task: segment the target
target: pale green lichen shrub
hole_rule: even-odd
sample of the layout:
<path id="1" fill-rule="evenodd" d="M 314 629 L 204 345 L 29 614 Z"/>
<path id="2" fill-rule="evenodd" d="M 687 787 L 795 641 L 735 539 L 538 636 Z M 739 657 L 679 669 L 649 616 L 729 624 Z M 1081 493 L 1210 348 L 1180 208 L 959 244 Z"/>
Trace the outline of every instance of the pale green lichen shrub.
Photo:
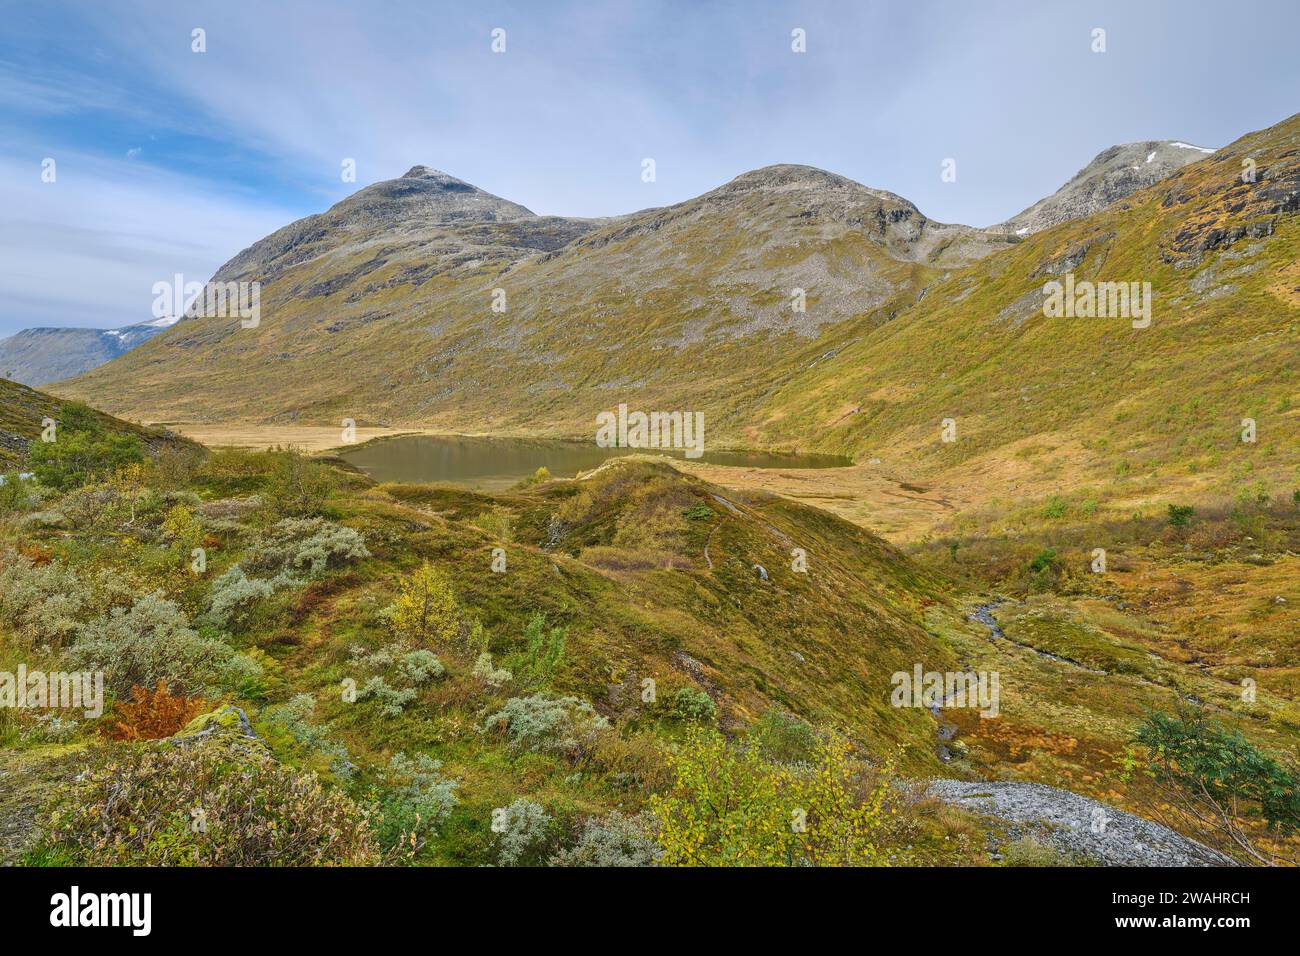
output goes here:
<path id="1" fill-rule="evenodd" d="M 548 862 L 549 866 L 566 867 L 639 867 L 654 866 L 664 851 L 652 837 L 653 823 L 645 814 L 626 816 L 616 809 L 604 817 L 591 817 L 584 823 L 577 844 L 553 855 Z"/>
<path id="2" fill-rule="evenodd" d="M 539 865 L 544 858 L 545 850 L 551 839 L 552 818 L 540 804 L 523 799 L 517 799 L 507 807 L 497 809 L 493 814 L 492 828 L 498 838 L 498 863 L 503 866 Z"/>
<path id="3" fill-rule="evenodd" d="M 121 699 L 128 696 L 133 686 L 152 687 L 163 681 L 174 693 L 211 695 L 216 690 L 239 687 L 260 676 L 261 666 L 217 638 L 193 631 L 183 611 L 174 603 L 155 593 L 138 598 L 129 609 L 114 608 L 110 613 L 84 626 L 67 654 L 72 668 L 105 673 L 105 686 Z"/>
<path id="4" fill-rule="evenodd" d="M 557 697 L 547 694 L 538 694 L 508 700 L 501 710 L 487 718 L 481 729 L 483 733 L 503 733 L 514 750 L 555 753 L 576 758 L 589 750 L 600 732 L 608 727 L 608 722 L 594 711 L 590 704 L 573 696 Z"/>

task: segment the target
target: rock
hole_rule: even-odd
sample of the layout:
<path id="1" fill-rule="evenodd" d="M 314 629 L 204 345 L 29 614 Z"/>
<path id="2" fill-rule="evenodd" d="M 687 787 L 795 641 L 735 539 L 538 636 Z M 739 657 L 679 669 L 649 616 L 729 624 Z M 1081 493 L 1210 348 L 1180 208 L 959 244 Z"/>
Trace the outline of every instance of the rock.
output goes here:
<path id="1" fill-rule="evenodd" d="M 1075 793 L 1040 784 L 1023 782 L 970 782 L 942 779 L 930 782 L 927 794 L 969 810 L 1016 824 L 1031 824 L 1041 831 L 1041 836 L 1064 855 L 1089 859 L 1114 866 L 1237 866 L 1234 860 L 1167 827 Z"/>
<path id="2" fill-rule="evenodd" d="M 245 712 L 237 706 L 227 705 L 195 718 L 167 742 L 175 745 L 184 746 L 198 742 L 215 739 L 249 745 L 264 751 L 268 748 L 253 728 Z"/>

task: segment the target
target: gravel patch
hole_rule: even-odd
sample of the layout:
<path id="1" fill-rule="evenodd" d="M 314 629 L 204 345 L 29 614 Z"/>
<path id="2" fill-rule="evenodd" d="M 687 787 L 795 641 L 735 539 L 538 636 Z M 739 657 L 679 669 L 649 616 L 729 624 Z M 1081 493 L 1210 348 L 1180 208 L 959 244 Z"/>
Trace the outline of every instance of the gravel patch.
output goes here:
<path id="1" fill-rule="evenodd" d="M 929 795 L 980 814 L 1029 827 L 1063 853 L 1113 866 L 1237 866 L 1237 861 L 1161 825 L 1078 794 L 1041 784 L 1024 782 L 967 782 L 942 778 L 929 784 Z"/>

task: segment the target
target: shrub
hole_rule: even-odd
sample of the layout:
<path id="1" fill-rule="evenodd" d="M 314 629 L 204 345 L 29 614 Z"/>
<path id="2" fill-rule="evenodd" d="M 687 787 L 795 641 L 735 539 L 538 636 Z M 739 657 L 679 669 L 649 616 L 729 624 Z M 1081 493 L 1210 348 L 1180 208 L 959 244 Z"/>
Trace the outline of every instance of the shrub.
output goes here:
<path id="1" fill-rule="evenodd" d="M 329 759 L 331 772 L 341 779 L 350 779 L 355 769 L 345 746 L 333 739 L 328 730 L 310 722 L 309 717 L 315 712 L 317 698 L 307 693 L 299 693 L 284 704 L 268 709 L 265 714 L 265 720 L 269 730 L 286 734 L 298 745 L 310 752 L 320 754 Z"/>
<path id="2" fill-rule="evenodd" d="M 545 694 L 539 694 L 526 697 L 509 699 L 502 709 L 488 718 L 481 729 L 484 733 L 503 733 L 516 751 L 548 752 L 575 758 L 589 751 L 600 731 L 608 727 L 608 722 L 594 711 L 590 704 L 573 696 L 555 697 Z"/>
<path id="3" fill-rule="evenodd" d="M 116 704 L 112 725 L 105 732 L 105 736 L 117 741 L 131 741 L 150 740 L 170 737 L 178 732 L 195 717 L 212 709 L 206 700 L 196 697 L 188 697 L 170 694 L 165 683 L 160 681 L 152 692 L 138 685 L 131 689 L 132 702 L 120 701 Z"/>
<path id="4" fill-rule="evenodd" d="M 210 593 L 207 619 L 220 628 L 241 629 L 247 626 L 257 603 L 270 597 L 281 587 L 286 586 L 292 582 L 280 577 L 265 579 L 249 578 L 240 565 L 234 565 L 213 582 Z"/>
<path id="5" fill-rule="evenodd" d="M 25 555 L 9 551 L 0 555 L 0 623 L 11 629 L 20 640 L 27 644 L 48 643 L 58 646 L 70 640 L 86 616 L 92 597 L 74 571 L 56 560 L 38 564 Z"/>
<path id="6" fill-rule="evenodd" d="M 768 710 L 749 728 L 748 739 L 766 758 L 782 763 L 792 764 L 805 762 L 812 758 L 818 744 L 818 737 L 812 725 L 798 717 L 774 707 Z"/>
<path id="7" fill-rule="evenodd" d="M 380 704 L 380 713 L 384 716 L 393 717 L 400 716 L 407 705 L 415 701 L 418 695 L 414 688 L 395 688 L 389 685 L 383 676 L 375 676 L 370 678 L 357 694 L 358 701 L 373 698 Z"/>
<path id="8" fill-rule="evenodd" d="M 411 644 L 450 643 L 459 637 L 464 621 L 450 581 L 442 571 L 426 562 L 421 568 L 400 580 L 398 596 L 390 612 L 390 626 L 396 635 Z"/>
<path id="9" fill-rule="evenodd" d="M 670 792 L 652 797 L 651 807 L 658 824 L 657 841 L 664 847 L 663 865 L 821 866 L 826 865 L 874 865 L 886 862 L 874 842 L 885 833 L 884 803 L 891 788 L 892 768 L 888 765 L 870 783 L 864 767 L 852 760 L 848 743 L 839 737 L 820 742 L 810 766 L 799 768 L 769 763 L 754 749 L 737 747 L 715 732 L 692 729 L 680 752 L 670 756 L 676 780 Z"/>
<path id="10" fill-rule="evenodd" d="M 32 441 L 28 451 L 28 464 L 39 482 L 49 488 L 67 490 L 78 487 L 96 478 L 108 476 L 120 468 L 144 461 L 144 452 L 142 442 L 135 435 L 107 433 L 97 417 L 84 406 L 70 403 L 62 406 L 54 442 Z"/>
<path id="11" fill-rule="evenodd" d="M 545 466 L 539 466 L 533 474 L 525 477 L 515 487 L 521 489 L 527 488 L 550 481 L 552 478 L 551 474 Z"/>
<path id="12" fill-rule="evenodd" d="M 417 649 L 402 656 L 397 663 L 398 672 L 405 679 L 416 685 L 422 685 L 430 680 L 444 676 L 445 669 L 436 655 L 426 649 Z"/>
<path id="13" fill-rule="evenodd" d="M 492 828 L 498 835 L 498 863 L 504 866 L 527 866 L 540 864 L 545 857 L 546 847 L 551 837 L 552 818 L 540 804 L 522 799 L 516 799 L 509 807 L 496 809 L 493 814 Z"/>
<path id="14" fill-rule="evenodd" d="M 0 475 L 0 516 L 11 514 L 15 512 L 28 510 L 38 505 L 42 498 L 40 486 L 35 482 L 23 477 L 17 471 Z"/>
<path id="15" fill-rule="evenodd" d="M 1192 506 L 1169 504 L 1167 511 L 1169 525 L 1173 527 L 1186 527 L 1190 522 L 1195 513 L 1195 509 Z"/>
<path id="16" fill-rule="evenodd" d="M 295 516 L 313 515 L 319 512 L 336 487 L 335 476 L 331 469 L 322 463 L 313 461 L 293 451 L 275 451 L 270 454 L 270 470 L 264 485 L 266 497 L 273 508 L 281 514 Z"/>
<path id="17" fill-rule="evenodd" d="M 683 687 L 674 692 L 669 701 L 669 713 L 675 719 L 687 722 L 712 724 L 716 717 L 717 709 L 715 702 L 707 693 L 693 687 Z"/>
<path id="18" fill-rule="evenodd" d="M 566 647 L 567 629 L 563 627 L 546 628 L 544 615 L 536 614 L 527 623 L 524 634 L 525 648 L 515 671 L 527 687 L 539 687 L 549 683 L 563 662 Z"/>
<path id="19" fill-rule="evenodd" d="M 655 865 L 664 852 L 650 834 L 654 822 L 643 815 L 628 817 L 615 809 L 603 818 L 591 818 L 586 821 L 576 844 L 552 856 L 547 865 L 559 867 L 643 867 Z"/>
<path id="20" fill-rule="evenodd" d="M 202 524 L 189 507 L 183 503 L 177 503 L 168 510 L 161 525 L 162 536 L 178 553 L 179 560 L 189 561 L 192 550 L 200 546 L 204 537 Z"/>
<path id="21" fill-rule="evenodd" d="M 1030 571 L 1036 574 L 1042 574 L 1055 572 L 1059 566 L 1057 551 L 1051 547 L 1042 550 L 1032 558 L 1029 565 Z"/>
<path id="22" fill-rule="evenodd" d="M 1058 495 L 1052 495 L 1045 506 L 1043 512 L 1045 518 L 1054 520 L 1062 518 L 1067 514 L 1069 506 L 1066 500 Z"/>
<path id="23" fill-rule="evenodd" d="M 111 613 L 84 626 L 68 653 L 73 667 L 106 673 L 106 685 L 120 697 L 125 697 L 134 685 L 153 686 L 162 681 L 181 694 L 197 694 L 212 688 L 235 687 L 259 675 L 262 668 L 250 659 L 236 654 L 232 648 L 218 639 L 201 635 L 190 628 L 184 614 L 176 604 L 156 594 L 139 597 L 128 610 L 114 608 Z"/>
<path id="24" fill-rule="evenodd" d="M 308 576 L 317 576 L 330 567 L 337 567 L 350 561 L 371 557 L 362 535 L 353 529 L 318 518 L 288 518 L 278 522 L 273 529 L 252 546 L 248 566 L 253 569 L 304 573 Z"/>
<path id="25" fill-rule="evenodd" d="M 682 513 L 689 520 L 708 520 L 712 518 L 714 514 L 712 510 L 708 505 L 701 502 L 693 505 Z"/>
<path id="26" fill-rule="evenodd" d="M 364 647 L 352 647 L 352 656 L 361 668 L 385 672 L 371 677 L 358 692 L 357 700 L 373 698 L 380 702 L 382 715 L 397 716 L 418 697 L 416 688 L 445 675 L 445 669 L 438 657 L 424 648 L 403 653 L 400 647 L 385 647 L 369 653 Z M 394 686 L 389 683 L 387 676 L 408 687 Z"/>
<path id="27" fill-rule="evenodd" d="M 494 669 L 492 654 L 484 651 L 477 657 L 472 672 L 474 677 L 492 688 L 497 688 L 512 680 L 513 676 L 509 670 L 503 669 Z"/>
<path id="28" fill-rule="evenodd" d="M 385 850 L 413 858 L 436 833 L 438 827 L 451 813 L 459 801 L 456 795 L 458 781 L 441 776 L 442 762 L 418 753 L 413 759 L 400 752 L 393 755 L 382 774 L 381 785 L 371 793 L 378 808 L 375 824 L 375 834 Z"/>
<path id="29" fill-rule="evenodd" d="M 48 842 L 83 865 L 95 866 L 265 866 L 364 865 L 378 861 L 367 813 L 339 791 L 326 789 L 313 773 L 299 773 L 278 763 L 260 747 L 220 737 L 182 745 L 146 744 L 114 749 L 57 795 L 49 820 Z"/>
<path id="30" fill-rule="evenodd" d="M 1269 830 L 1286 835 L 1300 830 L 1300 770 L 1292 762 L 1289 766 L 1259 750 L 1238 731 L 1209 721 L 1201 708 L 1187 708 L 1175 716 L 1158 711 L 1149 714 L 1136 732 L 1133 741 L 1147 752 L 1146 772 L 1161 789 L 1165 802 L 1208 831 L 1208 835 L 1225 837 L 1231 846 L 1260 863 L 1281 863 L 1285 859 L 1256 844 L 1240 821 L 1245 817 L 1261 817 Z"/>

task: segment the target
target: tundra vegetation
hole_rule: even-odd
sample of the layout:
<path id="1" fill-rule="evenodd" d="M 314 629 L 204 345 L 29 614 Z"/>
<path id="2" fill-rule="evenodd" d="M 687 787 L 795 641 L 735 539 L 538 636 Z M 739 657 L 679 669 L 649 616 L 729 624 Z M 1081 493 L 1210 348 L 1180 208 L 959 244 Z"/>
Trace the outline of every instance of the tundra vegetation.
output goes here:
<path id="1" fill-rule="evenodd" d="M 925 797 L 921 779 L 933 775 L 1033 779 L 1079 790 L 1169 822 L 1250 862 L 1294 861 L 1294 664 L 1265 639 L 1252 651 L 1201 636 L 1178 655 L 1121 611 L 1083 569 L 1088 533 L 1062 530 L 1066 516 L 1093 523 L 1094 510 L 1073 498 L 1036 512 L 1035 531 L 1010 542 L 987 536 L 923 542 L 905 553 L 846 521 L 772 495 L 722 490 L 655 460 L 620 459 L 577 481 L 537 476 L 497 496 L 433 485 L 377 484 L 336 459 L 273 451 L 212 450 L 133 435 L 129 457 L 100 419 L 74 459 L 4 500 L 0 524 L 0 670 L 102 670 L 109 701 L 101 718 L 38 708 L 0 709 L 0 764 L 42 785 L 0 797 L 0 814 L 31 813 L 15 861 L 36 864 L 771 865 L 988 865 L 1043 862 L 1053 851 L 1014 844 L 994 823 Z M 1164 569 L 1190 538 L 1221 561 L 1249 530 L 1251 552 L 1271 556 L 1296 543 L 1294 507 L 1255 499 L 1231 513 L 1202 511 L 1177 526 L 1158 513 L 1126 519 L 1112 562 Z M 922 660 L 931 670 L 1000 669 L 1016 691 L 998 721 L 946 710 L 957 731 L 946 763 L 928 710 L 889 707 L 889 675 Z M 1001 643 L 967 615 L 983 589 L 1008 595 Z M 1179 702 L 1193 696 L 1214 712 L 1212 723 L 1170 724 Z M 791 568 L 790 541 L 816 556 L 816 574 Z M 1242 705 L 1236 684 L 1248 673 L 1258 681 L 1258 704 Z M 493 550 L 506 540 L 508 571 L 493 571 Z M 1079 664 L 1066 672 L 1038 651 Z"/>

